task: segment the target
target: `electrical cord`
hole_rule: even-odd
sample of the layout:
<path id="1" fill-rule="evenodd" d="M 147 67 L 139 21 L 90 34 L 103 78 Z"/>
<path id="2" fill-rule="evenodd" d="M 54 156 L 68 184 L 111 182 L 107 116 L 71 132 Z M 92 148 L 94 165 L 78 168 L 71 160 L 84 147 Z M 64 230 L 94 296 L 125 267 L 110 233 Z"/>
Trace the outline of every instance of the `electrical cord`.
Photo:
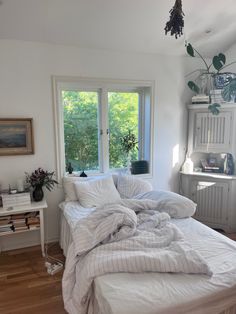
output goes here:
<path id="1" fill-rule="evenodd" d="M 46 232 L 45 239 L 46 237 L 45 251 L 45 255 L 44 259 L 45 261 L 45 265 L 47 269 L 49 274 L 53 275 L 55 273 L 51 271 L 53 268 L 54 266 L 54 269 L 58 267 L 61 269 L 61 265 L 62 267 L 64 266 L 64 262 L 63 261 L 48 254 L 48 250 L 54 246 L 55 246 L 55 243 L 52 243 L 49 247 L 48 242 L 48 222 L 47 220 L 46 228 Z"/>

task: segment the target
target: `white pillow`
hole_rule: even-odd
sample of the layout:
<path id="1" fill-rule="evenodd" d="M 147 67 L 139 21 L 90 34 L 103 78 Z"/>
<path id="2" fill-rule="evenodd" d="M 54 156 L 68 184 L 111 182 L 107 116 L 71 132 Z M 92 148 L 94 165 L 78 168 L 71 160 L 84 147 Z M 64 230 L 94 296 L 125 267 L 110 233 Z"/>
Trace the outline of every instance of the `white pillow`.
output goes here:
<path id="1" fill-rule="evenodd" d="M 100 179 L 91 181 L 79 182 L 75 182 L 74 184 L 77 197 L 80 203 L 83 207 L 100 207 L 106 204 L 118 202 L 121 200 L 120 196 L 115 186 L 113 181 L 112 176 L 111 176 Z"/>
<path id="2" fill-rule="evenodd" d="M 183 218 L 190 217 L 195 213 L 197 204 L 196 204 L 191 200 L 183 196 L 173 192 L 159 190 L 155 190 L 150 192 L 140 194 L 133 198 L 138 199 L 148 199 L 156 201 L 158 202 L 157 210 L 161 212 L 165 212 L 169 214 L 171 218 Z"/>
<path id="3" fill-rule="evenodd" d="M 117 188 L 117 189 L 120 194 L 121 198 L 132 198 L 137 195 L 141 193 L 148 192 L 153 190 L 152 185 L 148 182 L 142 179 L 134 177 L 135 176 L 125 175 L 121 175 L 118 177 Z"/>
<path id="4" fill-rule="evenodd" d="M 64 177 L 63 180 L 63 187 L 65 195 L 65 201 L 77 201 L 78 199 L 78 198 L 75 192 L 74 183 L 77 182 L 84 182 L 92 179 L 92 177 L 86 177 L 73 176 L 69 177 Z"/>

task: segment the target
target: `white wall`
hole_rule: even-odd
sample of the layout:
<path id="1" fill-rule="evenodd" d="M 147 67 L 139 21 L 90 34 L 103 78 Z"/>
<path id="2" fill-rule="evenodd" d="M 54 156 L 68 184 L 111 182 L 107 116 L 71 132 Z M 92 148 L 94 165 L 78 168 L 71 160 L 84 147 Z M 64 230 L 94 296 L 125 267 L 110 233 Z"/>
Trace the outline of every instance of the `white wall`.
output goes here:
<path id="1" fill-rule="evenodd" d="M 229 48 L 229 49 L 224 52 L 224 53 L 226 57 L 226 64 L 230 64 L 232 62 L 236 62 L 236 42 L 234 45 Z M 230 66 L 225 68 L 224 72 L 231 72 L 236 73 L 236 63 L 235 63 Z"/>
<path id="2" fill-rule="evenodd" d="M 184 74 L 183 58 L 156 55 L 134 54 L 128 54 L 117 52 L 87 50 L 70 47 L 29 42 L 0 40 L 0 117 L 32 117 L 34 121 L 35 155 L 27 156 L 14 156 L 0 157 L 0 183 L 4 188 L 9 184 L 14 185 L 18 177 L 23 177 L 25 171 L 30 172 L 40 166 L 48 170 L 55 170 L 56 164 L 52 101 L 52 92 L 51 79 L 52 75 L 92 77 L 97 78 L 132 79 L 139 80 L 155 80 L 154 144 L 154 161 L 153 184 L 155 188 L 178 191 L 178 171 L 185 153 L 186 127 L 185 91 L 186 89 Z M 63 191 L 59 188 L 50 193 L 46 191 L 46 196 L 49 206 L 46 217 L 48 224 L 48 239 L 53 240 L 58 239 L 58 204 L 63 198 Z M 14 235 L 1 240 L 3 250 L 18 246 L 26 242 L 26 235 Z M 32 244 L 39 240 L 36 232 L 31 234 L 31 238 L 27 243 Z"/>

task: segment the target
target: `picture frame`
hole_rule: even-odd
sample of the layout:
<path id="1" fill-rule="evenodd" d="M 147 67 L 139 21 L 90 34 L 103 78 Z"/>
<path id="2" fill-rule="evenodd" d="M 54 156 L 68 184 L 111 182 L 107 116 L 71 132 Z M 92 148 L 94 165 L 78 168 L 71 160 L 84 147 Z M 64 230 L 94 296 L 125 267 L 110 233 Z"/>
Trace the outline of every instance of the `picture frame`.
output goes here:
<path id="1" fill-rule="evenodd" d="M 21 155 L 25 155 L 34 154 L 34 150 L 33 127 L 33 118 L 0 118 L 0 156 Z"/>

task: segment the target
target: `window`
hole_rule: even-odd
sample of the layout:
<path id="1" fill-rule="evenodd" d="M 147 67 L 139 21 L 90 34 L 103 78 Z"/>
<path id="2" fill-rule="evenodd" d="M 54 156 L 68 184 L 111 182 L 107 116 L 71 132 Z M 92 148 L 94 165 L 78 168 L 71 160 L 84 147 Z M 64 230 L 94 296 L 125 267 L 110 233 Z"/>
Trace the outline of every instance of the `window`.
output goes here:
<path id="1" fill-rule="evenodd" d="M 118 168 L 122 168 L 126 166 L 126 157 L 123 151 L 120 139 L 127 134 L 130 130 L 135 136 L 138 141 L 139 135 L 139 92 L 108 92 L 108 108 L 109 112 L 108 116 L 109 120 L 109 169 Z M 132 151 L 131 160 L 138 160 L 138 149 Z M 138 145 L 137 148 L 138 148 L 142 145 Z"/>
<path id="2" fill-rule="evenodd" d="M 75 170 L 99 170 L 98 143 L 98 93 L 94 92 L 68 91 L 63 90 L 62 93 L 64 120 L 64 133 L 65 155 L 66 165 L 70 162 Z"/>
<path id="3" fill-rule="evenodd" d="M 131 132 L 135 135 L 138 143 L 137 148 L 132 151 L 131 157 L 132 161 L 137 160 L 147 160 L 150 165 L 151 157 L 151 102 L 152 82 L 115 81 L 111 80 L 69 79 L 71 78 L 62 79 L 57 77 L 53 79 L 54 87 L 55 105 L 55 119 L 58 162 L 58 174 L 60 178 L 65 174 L 66 165 L 70 162 L 75 170 L 80 171 L 84 170 L 94 172 L 106 172 L 112 169 L 120 169 L 126 167 L 127 157 L 122 148 L 121 142 L 121 138 Z"/>

